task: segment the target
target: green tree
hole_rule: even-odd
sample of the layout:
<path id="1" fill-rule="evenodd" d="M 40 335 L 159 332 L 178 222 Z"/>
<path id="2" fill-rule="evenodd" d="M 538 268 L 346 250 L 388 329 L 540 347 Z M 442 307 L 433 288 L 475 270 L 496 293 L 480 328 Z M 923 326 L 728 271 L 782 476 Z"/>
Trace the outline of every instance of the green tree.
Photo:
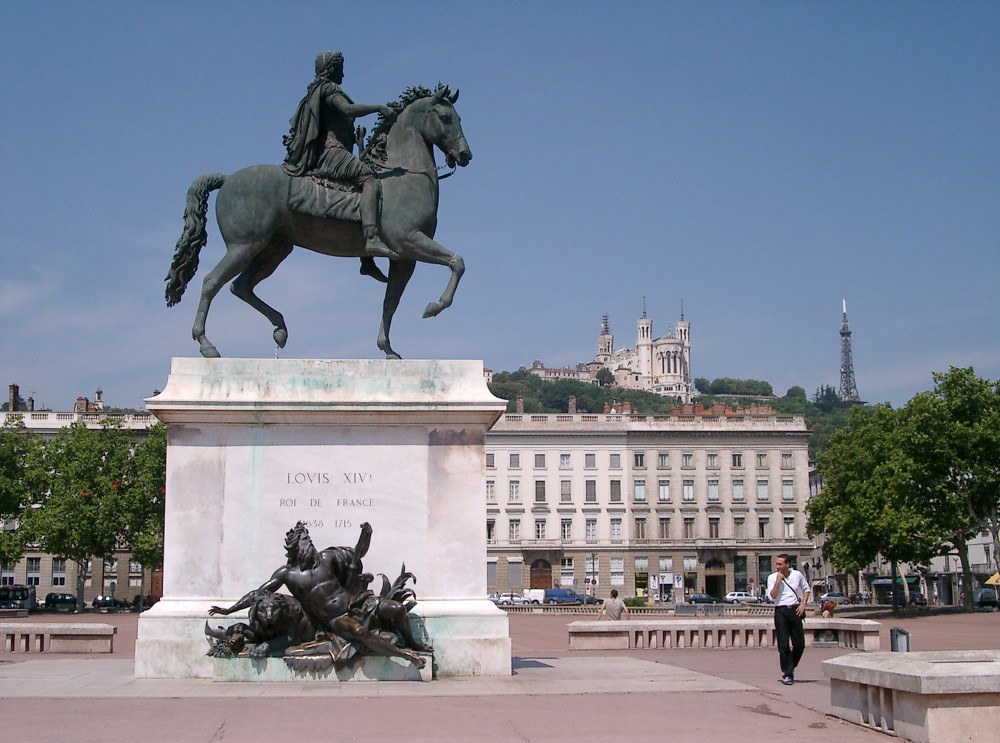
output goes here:
<path id="1" fill-rule="evenodd" d="M 799 399 L 806 400 L 807 397 L 805 389 L 802 387 L 797 385 L 790 387 L 786 393 L 785 397 L 789 399 Z"/>
<path id="2" fill-rule="evenodd" d="M 615 381 L 613 373 L 605 367 L 601 367 L 596 373 L 595 377 L 600 385 L 603 387 L 610 387 L 614 385 Z"/>
<path id="3" fill-rule="evenodd" d="M 133 433 L 111 425 L 89 431 L 82 423 L 59 430 L 54 438 L 38 448 L 31 475 L 45 486 L 32 493 L 30 505 L 24 509 L 21 527 L 24 538 L 38 543 L 42 550 L 73 561 L 77 567 L 77 591 L 78 608 L 82 609 L 84 586 L 91 557 L 111 558 L 123 529 L 122 499 L 119 490 L 128 486 Z"/>
<path id="4" fill-rule="evenodd" d="M 698 392 L 705 394 L 709 394 L 711 391 L 711 383 L 708 379 L 699 377 L 694 379 L 694 386 Z"/>
<path id="5" fill-rule="evenodd" d="M 12 563 L 20 560 L 24 550 L 24 539 L 20 530 L 4 530 L 2 524 L 9 520 L 19 519 L 22 511 L 29 500 L 32 489 L 29 475 L 31 462 L 35 459 L 35 452 L 39 444 L 39 439 L 25 427 L 20 419 L 8 418 L 0 429 L 0 560 Z"/>
<path id="6" fill-rule="evenodd" d="M 165 425 L 158 423 L 148 430 L 148 436 L 134 447 L 130 461 L 130 472 L 126 485 L 118 490 L 123 524 L 119 543 L 129 550 L 133 559 L 144 568 L 153 569 L 162 567 L 167 435 Z M 139 588 L 139 596 L 145 596 L 144 573 Z"/>

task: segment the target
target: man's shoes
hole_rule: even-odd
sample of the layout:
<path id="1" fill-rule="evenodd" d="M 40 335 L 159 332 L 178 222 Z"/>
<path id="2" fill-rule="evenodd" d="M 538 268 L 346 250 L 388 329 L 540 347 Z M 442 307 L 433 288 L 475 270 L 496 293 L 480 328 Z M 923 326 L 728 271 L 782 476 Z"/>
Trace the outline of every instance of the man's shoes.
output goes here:
<path id="1" fill-rule="evenodd" d="M 377 235 L 371 235 L 367 237 L 364 252 L 364 257 L 384 257 L 394 260 L 398 260 L 400 256 L 396 252 L 392 250 L 381 241 Z"/>
<path id="2" fill-rule="evenodd" d="M 781 683 L 785 685 L 791 685 L 794 683 L 794 679 L 790 676 L 783 676 L 781 680 Z"/>

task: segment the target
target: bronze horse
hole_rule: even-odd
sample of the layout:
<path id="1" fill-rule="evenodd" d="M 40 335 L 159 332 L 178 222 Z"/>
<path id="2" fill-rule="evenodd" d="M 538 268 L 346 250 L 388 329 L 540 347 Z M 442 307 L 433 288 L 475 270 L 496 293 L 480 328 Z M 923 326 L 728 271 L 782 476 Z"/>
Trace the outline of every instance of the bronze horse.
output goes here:
<path id="1" fill-rule="evenodd" d="M 218 349 L 206 338 L 205 324 L 211 302 L 223 285 L 233 279 L 231 292 L 267 317 L 275 328 L 273 336 L 278 346 L 284 348 L 288 335 L 284 317 L 254 294 L 255 286 L 268 277 L 297 245 L 326 255 L 357 258 L 363 255 L 364 242 L 360 222 L 314 217 L 288 209 L 289 176 L 277 165 L 256 165 L 229 174 L 211 173 L 198 177 L 188 190 L 184 231 L 177 244 L 166 291 L 167 306 L 177 304 L 197 268 L 199 251 L 207 240 L 206 219 L 208 194 L 217 188 L 216 217 L 227 248 L 225 256 L 205 278 L 192 332 L 204 357 L 219 357 Z M 392 318 L 417 262 L 449 266 L 452 274 L 439 300 L 428 304 L 422 317 L 433 317 L 451 305 L 464 269 L 464 259 L 435 241 L 439 188 L 433 145 L 441 149 L 449 166 L 465 166 L 473 159 L 454 105 L 459 94 L 440 84 L 437 89 L 411 88 L 392 107 L 393 115 L 380 118 L 362 156 L 373 162 L 382 181 L 381 237 L 400 257 L 390 262 L 377 346 L 390 358 L 400 358 L 390 346 L 389 334 Z"/>

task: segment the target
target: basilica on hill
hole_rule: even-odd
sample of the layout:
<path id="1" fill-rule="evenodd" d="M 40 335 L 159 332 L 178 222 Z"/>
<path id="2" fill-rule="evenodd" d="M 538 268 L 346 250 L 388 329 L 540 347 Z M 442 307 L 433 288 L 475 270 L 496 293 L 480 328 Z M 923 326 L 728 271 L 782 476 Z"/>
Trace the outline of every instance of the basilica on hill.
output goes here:
<path id="1" fill-rule="evenodd" d="M 563 379 L 598 383 L 597 373 L 602 369 L 608 369 L 613 376 L 615 385 L 623 388 L 642 390 L 676 398 L 679 403 L 691 403 L 693 395 L 693 379 L 690 367 L 690 327 L 682 311 L 680 319 L 659 338 L 653 338 L 652 321 L 644 310 L 637 324 L 637 338 L 635 347 L 615 349 L 608 316 L 604 315 L 601 324 L 596 356 L 592 362 L 578 364 L 576 368 L 548 369 L 539 361 L 534 361 L 529 371 L 547 381 Z"/>

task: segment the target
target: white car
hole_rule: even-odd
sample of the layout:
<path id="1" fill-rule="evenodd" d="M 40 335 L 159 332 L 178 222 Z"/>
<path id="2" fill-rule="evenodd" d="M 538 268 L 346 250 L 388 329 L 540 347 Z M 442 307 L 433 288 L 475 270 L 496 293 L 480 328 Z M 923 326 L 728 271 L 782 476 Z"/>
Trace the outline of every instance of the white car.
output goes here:
<path id="1" fill-rule="evenodd" d="M 498 605 L 521 605 L 531 603 L 528 599 L 518 593 L 510 592 L 494 593 L 489 597 L 491 601 Z"/>
<path id="2" fill-rule="evenodd" d="M 733 591 L 726 594 L 724 601 L 727 603 L 735 604 L 744 603 L 760 603 L 760 598 L 750 593 L 743 591 Z"/>

